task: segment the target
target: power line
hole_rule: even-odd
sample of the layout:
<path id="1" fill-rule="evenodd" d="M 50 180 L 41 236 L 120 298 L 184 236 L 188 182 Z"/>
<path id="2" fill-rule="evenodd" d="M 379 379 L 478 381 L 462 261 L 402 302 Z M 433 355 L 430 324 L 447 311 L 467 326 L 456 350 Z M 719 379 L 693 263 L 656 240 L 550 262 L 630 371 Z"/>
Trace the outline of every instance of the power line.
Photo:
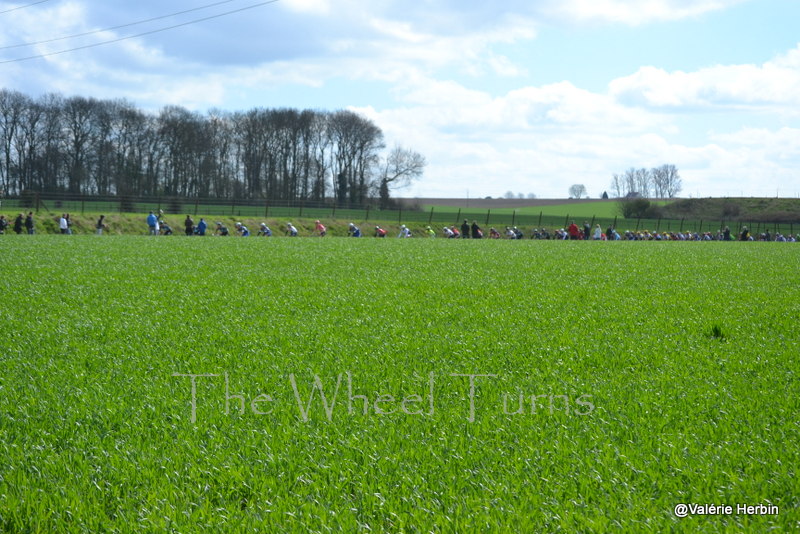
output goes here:
<path id="1" fill-rule="evenodd" d="M 5 64 L 43 58 L 96 47 L 119 42 L 135 38 L 154 34 L 214 19 L 270 4 L 278 2 L 280 0 L 269 0 L 267 1 L 215 15 L 201 18 L 186 22 L 154 30 L 115 39 L 54 52 L 19 58 L 8 60 L 1 60 L 0 64 Z"/>
<path id="2" fill-rule="evenodd" d="M 152 18 L 102 29 L 99 29 L 77 34 L 45 40 L 18 44 L 5 46 L 0 47 L 1 50 L 31 46 L 75 38 L 124 28 L 147 23 L 167 18 L 213 7 L 235 1 L 236 0 L 225 0 L 222 1 L 190 9 Z"/>
<path id="3" fill-rule="evenodd" d="M 51 0 L 39 0 L 39 1 L 31 3 L 26 5 L 20 6 L 3 11 L 0 11 L 0 15 L 29 7 L 50 1 Z"/>

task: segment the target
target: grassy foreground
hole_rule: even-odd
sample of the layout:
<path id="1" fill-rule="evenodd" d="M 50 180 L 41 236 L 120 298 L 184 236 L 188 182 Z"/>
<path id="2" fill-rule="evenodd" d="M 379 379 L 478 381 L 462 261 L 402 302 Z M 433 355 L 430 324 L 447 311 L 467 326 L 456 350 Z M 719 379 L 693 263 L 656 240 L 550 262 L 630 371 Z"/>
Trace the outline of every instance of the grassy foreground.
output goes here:
<path id="1" fill-rule="evenodd" d="M 800 286 L 796 284 L 800 250 L 781 243 L 639 243 L 338 239 L 160 239 L 130 236 L 37 236 L 24 239 L 0 239 L 5 275 L 0 278 L 3 317 L 0 336 L 0 529 L 13 532 L 136 531 L 520 531 L 736 532 L 800 528 L 798 469 L 800 462 Z M 777 505 L 778 513 L 675 516 L 676 504 Z"/>

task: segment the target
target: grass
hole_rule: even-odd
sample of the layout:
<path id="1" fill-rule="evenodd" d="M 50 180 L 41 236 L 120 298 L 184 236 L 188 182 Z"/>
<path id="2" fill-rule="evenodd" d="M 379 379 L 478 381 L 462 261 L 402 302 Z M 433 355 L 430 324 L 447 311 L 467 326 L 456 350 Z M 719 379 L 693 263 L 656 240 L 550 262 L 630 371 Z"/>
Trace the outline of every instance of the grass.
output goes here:
<path id="1" fill-rule="evenodd" d="M 13 532 L 258 530 L 263 531 L 670 531 L 733 532 L 798 529 L 798 376 L 800 290 L 795 282 L 799 253 L 792 243 L 617 243 L 340 239 L 318 240 L 166 239 L 126 236 L 104 238 L 39 236 L 2 240 L 7 275 L 0 279 L 4 313 L 0 338 L 0 529 Z M 776 504 L 780 514 L 674 517 L 677 503 Z M 196 379 L 196 413 L 192 423 L 191 379 L 174 374 L 218 374 Z M 474 417 L 470 417 L 470 379 L 452 374 L 494 374 L 475 379 Z M 316 376 L 330 405 L 341 378 L 329 419 L 314 384 Z"/>
<path id="2" fill-rule="evenodd" d="M 594 217 L 598 218 L 611 219 L 620 215 L 618 200 L 587 202 L 572 202 L 566 200 L 562 203 L 558 204 L 534 206 L 515 208 L 507 208 L 491 209 L 492 213 L 499 215 L 509 215 L 515 212 L 520 215 L 527 216 L 537 216 L 541 213 L 545 216 L 564 218 L 569 216 L 578 219 Z M 433 208 L 435 212 L 446 212 L 450 213 L 465 212 L 481 212 L 486 213 L 487 209 L 461 208 L 450 206 L 443 206 L 430 205 L 422 207 L 425 212 Z"/>

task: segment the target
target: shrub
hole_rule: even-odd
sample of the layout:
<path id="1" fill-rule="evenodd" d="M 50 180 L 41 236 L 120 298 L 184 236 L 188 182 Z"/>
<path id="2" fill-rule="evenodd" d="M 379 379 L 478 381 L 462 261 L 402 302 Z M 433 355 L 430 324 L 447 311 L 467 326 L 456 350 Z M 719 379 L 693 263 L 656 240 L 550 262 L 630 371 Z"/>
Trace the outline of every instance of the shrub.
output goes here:
<path id="1" fill-rule="evenodd" d="M 620 214 L 627 219 L 646 217 L 651 204 L 649 200 L 642 198 L 633 198 L 631 199 L 624 199 L 620 200 Z"/>

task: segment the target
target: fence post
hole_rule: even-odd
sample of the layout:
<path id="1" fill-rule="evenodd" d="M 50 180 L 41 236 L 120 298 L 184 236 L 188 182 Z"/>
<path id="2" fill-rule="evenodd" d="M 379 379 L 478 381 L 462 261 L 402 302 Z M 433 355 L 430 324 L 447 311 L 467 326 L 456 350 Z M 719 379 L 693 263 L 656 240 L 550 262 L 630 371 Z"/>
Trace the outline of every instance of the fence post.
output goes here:
<path id="1" fill-rule="evenodd" d="M 515 226 L 516 210 L 513 210 L 512 213 L 512 227 L 514 227 Z"/>
<path id="2" fill-rule="evenodd" d="M 487 209 L 487 213 L 486 218 L 485 225 L 489 226 L 490 216 L 490 209 Z"/>
<path id="3" fill-rule="evenodd" d="M 540 228 L 541 228 L 542 219 L 543 213 L 543 211 L 540 211 L 540 213 L 537 226 Z"/>
<path id="4" fill-rule="evenodd" d="M 660 230 L 660 226 L 661 218 L 659 218 L 657 222 L 657 225 L 656 232 L 659 232 Z"/>
<path id="5" fill-rule="evenodd" d="M 429 225 L 432 223 L 432 219 L 434 214 L 434 206 L 431 206 L 428 223 Z"/>
<path id="6" fill-rule="evenodd" d="M 402 221 L 402 207 L 399 207 L 398 210 L 398 223 L 399 225 Z"/>
<path id="7" fill-rule="evenodd" d="M 457 215 L 455 219 L 455 224 L 459 224 L 458 223 L 460 219 L 461 214 L 461 210 L 459 207 Z"/>
<path id="8" fill-rule="evenodd" d="M 685 218 L 683 218 L 682 217 L 680 226 L 679 231 L 681 234 L 683 231 L 683 226 Z"/>
<path id="9" fill-rule="evenodd" d="M 700 221 L 699 228 L 697 233 L 700 234 L 702 233 L 703 224 L 703 220 L 701 219 Z"/>
<path id="10" fill-rule="evenodd" d="M 639 229 L 641 218 L 637 218 L 637 219 L 636 231 L 640 230 Z"/>
<path id="11" fill-rule="evenodd" d="M 81 214 L 84 214 L 85 212 L 85 198 L 82 197 L 81 200 Z"/>
<path id="12" fill-rule="evenodd" d="M 617 227 L 617 216 L 615 216 L 614 219 L 613 224 L 613 228 L 616 229 Z"/>
<path id="13" fill-rule="evenodd" d="M 336 204 L 335 202 L 332 209 L 332 213 L 331 218 L 334 219 L 335 219 L 336 208 Z"/>
<path id="14" fill-rule="evenodd" d="M 595 215 L 593 215 L 590 226 L 590 228 L 594 228 L 595 222 Z"/>
<path id="15" fill-rule="evenodd" d="M 366 208 L 365 218 L 365 222 L 369 220 L 370 207 L 368 204 Z"/>
<path id="16" fill-rule="evenodd" d="M 569 225 L 569 215 L 568 213 L 565 219 L 564 228 L 567 228 Z"/>

